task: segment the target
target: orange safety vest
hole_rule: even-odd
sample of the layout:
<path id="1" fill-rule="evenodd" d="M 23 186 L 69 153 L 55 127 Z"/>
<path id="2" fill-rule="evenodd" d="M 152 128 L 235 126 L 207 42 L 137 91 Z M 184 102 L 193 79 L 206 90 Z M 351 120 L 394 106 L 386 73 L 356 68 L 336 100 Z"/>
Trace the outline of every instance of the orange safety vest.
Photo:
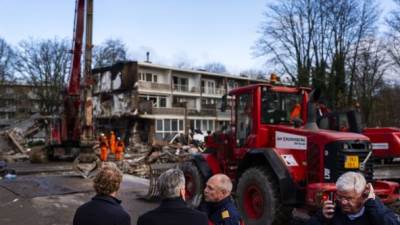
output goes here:
<path id="1" fill-rule="evenodd" d="M 111 132 L 110 137 L 110 141 L 109 139 L 111 153 L 115 154 L 116 148 L 116 136 L 114 132 Z"/>
<path id="2" fill-rule="evenodd" d="M 296 103 L 294 107 L 290 114 L 290 120 L 294 120 L 296 118 L 300 118 L 301 108 L 300 104 Z"/>
<path id="3" fill-rule="evenodd" d="M 104 136 L 103 135 L 100 139 L 100 157 L 101 161 L 107 161 L 108 153 L 108 142 L 106 137 Z"/>
<path id="4" fill-rule="evenodd" d="M 124 142 L 122 140 L 118 140 L 116 146 L 115 157 L 116 155 L 116 160 L 121 160 L 122 158 L 125 147 Z"/>

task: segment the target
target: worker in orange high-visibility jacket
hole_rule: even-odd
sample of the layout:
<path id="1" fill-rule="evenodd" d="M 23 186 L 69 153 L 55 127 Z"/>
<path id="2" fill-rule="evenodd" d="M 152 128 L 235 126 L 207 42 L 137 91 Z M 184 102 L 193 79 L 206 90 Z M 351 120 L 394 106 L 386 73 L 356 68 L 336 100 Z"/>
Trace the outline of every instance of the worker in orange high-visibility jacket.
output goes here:
<path id="1" fill-rule="evenodd" d="M 297 118 L 298 119 L 300 119 L 301 111 L 301 105 L 297 103 L 293 108 L 290 114 L 290 120 L 292 121 Z"/>
<path id="2" fill-rule="evenodd" d="M 115 158 L 117 161 L 122 160 L 125 149 L 125 147 L 124 143 L 121 139 L 120 137 L 117 138 L 116 147 Z"/>
<path id="3" fill-rule="evenodd" d="M 109 148 L 109 146 L 107 138 L 104 134 L 105 133 L 101 133 L 100 136 L 100 157 L 101 161 L 107 161 L 108 154 Z"/>
<path id="4" fill-rule="evenodd" d="M 111 153 L 114 154 L 115 154 L 116 150 L 116 136 L 114 131 L 111 131 L 110 134 L 109 142 L 110 146 Z"/>

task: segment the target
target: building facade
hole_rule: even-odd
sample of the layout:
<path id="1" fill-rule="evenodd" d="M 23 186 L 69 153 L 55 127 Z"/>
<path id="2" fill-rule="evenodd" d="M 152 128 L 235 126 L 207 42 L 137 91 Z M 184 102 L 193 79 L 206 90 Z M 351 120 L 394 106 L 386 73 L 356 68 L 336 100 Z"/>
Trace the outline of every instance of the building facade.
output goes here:
<path id="1" fill-rule="evenodd" d="M 16 121 L 28 118 L 33 114 L 39 112 L 38 98 L 34 91 L 35 87 L 31 85 L 11 84 L 0 84 L 0 127 L 6 127 L 10 125 Z"/>
<path id="2" fill-rule="evenodd" d="M 194 130 L 200 130 L 204 133 L 218 130 L 229 123 L 231 115 L 230 108 L 222 113 L 220 109 L 222 96 L 228 93 L 233 88 L 259 82 L 267 82 L 263 80 L 257 80 L 244 77 L 194 70 L 182 69 L 142 62 L 131 61 L 118 63 L 112 66 L 93 70 L 94 83 L 93 92 L 93 102 L 96 131 L 105 131 L 114 130 L 120 136 L 126 140 L 150 143 L 155 140 L 168 141 L 179 133 L 185 134 Z"/>

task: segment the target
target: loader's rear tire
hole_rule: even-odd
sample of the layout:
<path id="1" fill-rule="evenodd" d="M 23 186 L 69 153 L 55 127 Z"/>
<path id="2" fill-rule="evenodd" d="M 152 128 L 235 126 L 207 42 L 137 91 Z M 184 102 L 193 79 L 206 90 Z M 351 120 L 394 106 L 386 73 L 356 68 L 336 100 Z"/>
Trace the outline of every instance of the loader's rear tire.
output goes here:
<path id="1" fill-rule="evenodd" d="M 283 206 L 280 199 L 279 187 L 273 176 L 263 167 L 253 167 L 244 172 L 240 177 L 237 188 L 238 204 L 239 209 L 246 225 L 257 225 L 286 224 L 290 221 L 292 213 L 292 208 Z"/>
<path id="2" fill-rule="evenodd" d="M 186 188 L 185 186 L 186 192 L 186 202 L 190 207 L 197 208 L 200 204 L 202 200 L 203 194 L 202 194 L 205 186 L 204 181 L 204 179 L 196 165 L 192 162 L 184 162 L 179 165 L 179 168 L 183 171 L 185 178 Z"/>

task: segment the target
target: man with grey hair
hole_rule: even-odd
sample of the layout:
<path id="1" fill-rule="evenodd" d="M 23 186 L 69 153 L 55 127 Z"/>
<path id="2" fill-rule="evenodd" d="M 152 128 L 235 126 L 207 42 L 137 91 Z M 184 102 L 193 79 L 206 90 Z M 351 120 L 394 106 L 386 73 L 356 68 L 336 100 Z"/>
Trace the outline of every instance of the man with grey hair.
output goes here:
<path id="1" fill-rule="evenodd" d="M 158 186 L 162 200 L 161 205 L 157 208 L 146 213 L 140 216 L 137 223 L 139 225 L 188 225 L 186 224 L 195 225 L 208 225 L 207 217 L 205 214 L 196 210 L 189 208 L 184 201 L 185 199 L 185 178 L 183 172 L 178 169 L 170 169 L 163 173 L 162 173 L 158 179 Z"/>
<path id="2" fill-rule="evenodd" d="M 323 203 L 323 206 L 321 211 L 311 218 L 308 224 L 313 225 L 322 225 L 326 224 L 333 225 L 399 225 L 400 223 L 399 218 L 395 215 L 393 211 L 386 207 L 375 195 L 374 190 L 371 184 L 367 182 L 362 174 L 355 172 L 347 172 L 339 177 L 336 183 L 336 189 L 335 200 L 328 200 Z"/>
<path id="3" fill-rule="evenodd" d="M 210 224 L 219 225 L 237 225 L 242 224 L 241 216 L 231 198 L 232 183 L 229 177 L 224 174 L 215 174 L 208 180 L 206 186 L 204 190 L 204 202 L 200 205 L 199 209 L 202 211 L 207 213 Z"/>

